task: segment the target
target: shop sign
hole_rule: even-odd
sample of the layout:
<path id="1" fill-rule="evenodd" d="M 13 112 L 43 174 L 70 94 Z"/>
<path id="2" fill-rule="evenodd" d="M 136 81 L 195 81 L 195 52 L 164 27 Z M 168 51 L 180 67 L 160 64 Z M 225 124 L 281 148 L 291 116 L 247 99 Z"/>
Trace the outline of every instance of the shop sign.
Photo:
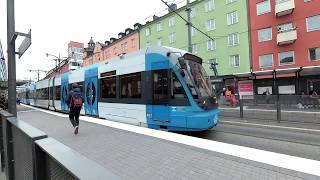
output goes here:
<path id="1" fill-rule="evenodd" d="M 245 81 L 239 81 L 238 83 L 239 95 L 241 99 L 253 99 L 253 82 L 252 80 L 249 80 Z"/>

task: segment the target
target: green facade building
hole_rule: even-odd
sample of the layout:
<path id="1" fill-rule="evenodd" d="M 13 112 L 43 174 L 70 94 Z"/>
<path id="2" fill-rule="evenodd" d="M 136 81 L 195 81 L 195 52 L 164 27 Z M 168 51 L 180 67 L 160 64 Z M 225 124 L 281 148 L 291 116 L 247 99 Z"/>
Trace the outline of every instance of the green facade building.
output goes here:
<path id="1" fill-rule="evenodd" d="M 214 39 L 213 41 L 193 28 L 192 29 L 192 46 L 193 52 L 203 59 L 203 65 L 210 76 L 214 75 L 213 70 L 209 69 L 209 63 L 215 61 L 219 64 L 217 67 L 219 76 L 231 75 L 238 73 L 250 72 L 249 38 L 247 7 L 247 0 L 198 0 L 191 3 L 191 23 Z M 148 22 L 140 28 L 140 47 L 143 48 L 149 45 L 160 45 L 169 46 L 186 50 L 188 49 L 188 35 L 186 22 L 181 19 L 178 15 L 172 12 L 161 17 L 155 18 L 152 22 Z M 187 19 L 187 13 L 185 6 L 175 11 Z"/>

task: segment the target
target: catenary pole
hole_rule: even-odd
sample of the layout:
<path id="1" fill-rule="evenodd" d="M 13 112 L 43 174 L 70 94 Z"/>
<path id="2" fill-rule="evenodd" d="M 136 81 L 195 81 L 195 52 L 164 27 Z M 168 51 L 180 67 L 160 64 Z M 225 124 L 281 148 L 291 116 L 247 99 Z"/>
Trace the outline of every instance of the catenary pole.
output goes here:
<path id="1" fill-rule="evenodd" d="M 191 31 L 191 11 L 190 4 L 190 0 L 187 0 L 186 10 L 187 12 L 187 18 L 188 34 L 188 51 L 191 52 L 192 52 L 192 46 Z"/>
<path id="2" fill-rule="evenodd" d="M 15 31 L 15 27 L 14 6 L 14 0 L 7 0 L 7 37 L 8 67 L 8 108 L 9 112 L 15 116 L 17 116 L 16 101 L 16 68 L 15 49 L 15 43 L 14 39 L 12 42 L 12 38 L 14 35 Z"/>

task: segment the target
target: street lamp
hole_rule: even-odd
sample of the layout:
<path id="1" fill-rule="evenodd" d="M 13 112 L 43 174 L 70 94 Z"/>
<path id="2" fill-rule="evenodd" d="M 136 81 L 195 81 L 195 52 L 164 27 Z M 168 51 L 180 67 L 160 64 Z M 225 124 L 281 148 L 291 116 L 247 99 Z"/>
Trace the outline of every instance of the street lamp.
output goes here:
<path id="1" fill-rule="evenodd" d="M 215 78 L 216 76 L 217 78 L 218 73 L 217 69 L 218 63 L 215 61 L 211 60 L 210 62 L 209 60 L 210 67 L 209 68 L 214 71 Z"/>
<path id="2" fill-rule="evenodd" d="M 58 70 L 58 66 L 60 66 L 60 63 L 64 61 L 68 61 L 68 60 L 73 57 L 71 57 L 67 56 L 69 57 L 60 57 L 60 52 L 58 56 L 48 53 L 46 53 L 47 58 L 48 57 L 51 56 L 55 58 L 53 59 L 56 63 L 56 69 L 55 67 L 56 71 L 55 69 L 56 72 Z M 58 65 L 57 63 L 58 61 Z"/>
<path id="3" fill-rule="evenodd" d="M 46 72 L 48 71 L 38 69 L 36 70 L 32 70 L 30 69 L 27 71 L 32 72 L 36 72 L 37 74 L 38 80 L 39 82 L 39 76 L 40 72 L 48 73 Z"/>

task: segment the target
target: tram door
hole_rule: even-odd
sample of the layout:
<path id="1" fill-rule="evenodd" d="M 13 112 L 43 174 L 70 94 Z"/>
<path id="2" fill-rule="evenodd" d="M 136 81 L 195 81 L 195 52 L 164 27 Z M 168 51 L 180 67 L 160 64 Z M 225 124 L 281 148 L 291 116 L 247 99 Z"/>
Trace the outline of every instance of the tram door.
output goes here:
<path id="1" fill-rule="evenodd" d="M 69 85 L 68 81 L 68 77 L 69 76 L 65 75 L 63 77 L 62 75 L 61 82 L 61 110 L 64 111 L 68 111 L 68 105 L 66 103 L 67 96 L 69 91 L 68 85 Z"/>
<path id="2" fill-rule="evenodd" d="M 85 113 L 86 115 L 97 116 L 98 116 L 98 91 L 97 87 L 98 77 L 98 68 L 92 68 L 94 69 L 90 69 L 86 70 L 85 75 L 85 85 L 84 89 L 85 95 L 85 104 L 84 102 Z"/>
<path id="3" fill-rule="evenodd" d="M 54 107 L 54 78 L 50 78 L 49 81 L 49 87 L 48 85 L 49 89 L 49 94 L 48 103 L 48 107 Z"/>
<path id="4" fill-rule="evenodd" d="M 153 90 L 152 115 L 152 119 L 153 123 L 152 123 L 156 128 L 158 127 L 161 129 L 166 129 L 170 124 L 170 108 L 168 104 L 170 96 L 169 95 L 169 77 L 168 70 L 166 69 L 164 70 L 157 70 L 153 71 L 152 78 L 153 76 Z"/>

